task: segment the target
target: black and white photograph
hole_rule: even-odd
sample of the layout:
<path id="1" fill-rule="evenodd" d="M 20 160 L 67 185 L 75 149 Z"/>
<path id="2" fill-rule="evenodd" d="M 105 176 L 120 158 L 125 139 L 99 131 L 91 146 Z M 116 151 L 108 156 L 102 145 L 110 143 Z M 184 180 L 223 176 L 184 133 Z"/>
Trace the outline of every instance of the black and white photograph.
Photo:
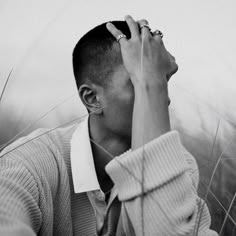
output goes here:
<path id="1" fill-rule="evenodd" d="M 236 37 L 236 2 L 232 0 L 165 1 L 155 0 L 142 1 L 74 0 L 0 0 L 0 211 L 0 236 L 232 236 L 236 236 Z"/>

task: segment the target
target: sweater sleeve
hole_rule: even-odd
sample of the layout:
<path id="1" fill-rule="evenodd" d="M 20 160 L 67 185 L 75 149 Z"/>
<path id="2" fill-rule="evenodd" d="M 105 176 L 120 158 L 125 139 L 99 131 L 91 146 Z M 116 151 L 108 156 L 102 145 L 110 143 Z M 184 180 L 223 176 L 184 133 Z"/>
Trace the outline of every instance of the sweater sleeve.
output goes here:
<path id="1" fill-rule="evenodd" d="M 36 183 L 33 177 L 27 169 L 22 165 L 15 161 L 2 158 L 0 158 L 0 235 L 13 236 L 32 236 L 36 234 L 40 227 L 42 219 L 40 210 L 38 206 L 39 195 Z"/>
<path id="2" fill-rule="evenodd" d="M 106 170 L 112 179 L 118 191 L 118 197 L 122 204 L 122 209 L 121 216 L 124 223 L 124 229 L 128 225 L 135 231 L 135 235 L 174 235 L 203 235 L 214 236 L 218 234 L 210 229 L 210 216 L 206 204 L 198 197 L 196 189 L 198 180 L 198 170 L 195 161 L 191 161 L 191 156 L 186 157 L 186 152 L 181 143 L 178 133 L 174 130 L 159 137 L 140 148 L 134 151 L 128 152 L 114 159 L 106 166 Z M 127 232 L 131 232 L 128 228 L 123 230 Z M 125 223 L 129 219 L 130 224 Z M 195 234 L 197 228 L 198 234 Z"/>

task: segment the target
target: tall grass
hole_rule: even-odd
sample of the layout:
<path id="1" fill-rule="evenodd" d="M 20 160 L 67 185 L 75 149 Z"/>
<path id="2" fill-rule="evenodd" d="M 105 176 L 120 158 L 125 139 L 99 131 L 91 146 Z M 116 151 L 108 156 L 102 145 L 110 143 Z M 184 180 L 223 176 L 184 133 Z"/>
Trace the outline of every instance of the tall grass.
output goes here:
<path id="1" fill-rule="evenodd" d="M 5 91 L 10 78 L 12 73 L 13 69 L 12 69 L 9 74 L 7 78 L 1 93 L 0 98 L 0 105 Z"/>
<path id="2" fill-rule="evenodd" d="M 234 177 L 233 172 L 229 173 L 224 172 L 224 167 L 221 163 L 229 161 L 235 166 L 236 165 L 234 156 L 236 152 L 231 153 L 232 157 L 226 152 L 234 146 L 235 137 L 234 136 L 222 147 L 217 146 L 217 142 L 220 138 L 219 130 L 222 122 L 219 119 L 213 139 L 205 143 L 211 151 L 208 157 L 209 162 L 207 164 L 214 164 L 213 171 L 204 174 L 201 178 L 202 179 L 201 183 L 205 188 L 205 195 L 204 199 L 208 205 L 211 213 L 212 221 L 212 228 L 219 232 L 219 234 L 227 236 L 236 235 L 236 211 L 235 207 L 236 189 L 236 184 L 231 184 L 232 188 L 227 188 L 227 193 L 229 197 L 227 198 L 223 197 L 221 191 L 222 187 L 221 182 L 227 187 L 228 181 L 233 181 L 229 178 Z M 13 142 L 22 135 L 26 133 L 32 126 L 37 126 L 39 121 L 57 109 L 63 104 L 67 102 L 73 95 L 57 104 L 45 113 L 38 117 L 36 120 L 29 124 L 19 132 L 16 132 L 15 135 L 6 142 L 0 146 L 1 150 Z M 81 116 L 48 130 L 39 136 L 27 141 L 27 143 L 58 128 L 77 122 L 89 114 Z M 1 93 L 0 102 L 7 92 L 7 85 L 11 79 L 12 69 L 7 78 L 3 89 Z M 119 164 L 143 186 L 145 176 L 143 175 L 141 180 L 139 179 L 124 166 L 120 162 Z M 91 139 L 92 142 L 113 158 L 114 155 Z M 170 221 L 169 216 L 165 214 L 165 211 L 155 198 L 153 200 Z M 198 161 L 199 167 L 201 172 L 201 167 L 210 167 Z M 193 235 L 197 235 L 199 225 L 196 221 L 195 234 Z M 6 152 L 8 153 L 14 150 L 20 146 L 18 146 Z M 201 214 L 203 207 L 201 205 L 199 218 L 201 218 Z M 145 151 L 143 148 L 143 160 L 145 160 Z M 143 162 L 143 173 L 144 172 L 145 162 Z M 205 139 L 200 136 L 199 139 L 201 141 Z M 4 136 L 4 132 L 1 132 L 1 136 Z M 191 145 L 189 145 L 189 149 L 192 150 Z M 197 145 L 201 142 L 196 142 L 195 145 Z M 195 153 L 195 157 L 197 157 L 197 153 Z M 216 163 L 213 162 L 217 159 Z M 90 115 L 94 115 L 91 112 Z M 221 176 L 221 178 L 215 178 Z M 200 147 L 203 148 L 204 145 Z M 233 182 L 236 182 L 234 179 Z"/>

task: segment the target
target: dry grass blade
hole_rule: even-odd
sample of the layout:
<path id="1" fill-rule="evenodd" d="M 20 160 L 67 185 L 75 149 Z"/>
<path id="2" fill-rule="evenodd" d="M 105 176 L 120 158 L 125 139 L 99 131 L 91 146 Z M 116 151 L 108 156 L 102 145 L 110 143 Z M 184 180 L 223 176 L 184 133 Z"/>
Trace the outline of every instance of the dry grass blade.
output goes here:
<path id="1" fill-rule="evenodd" d="M 20 147 L 36 139 L 53 131 L 57 129 L 73 123 L 80 120 L 81 119 L 82 119 L 89 115 L 94 113 L 99 110 L 103 109 L 104 108 L 100 108 L 98 109 L 93 112 L 89 114 L 84 115 L 74 119 L 71 121 L 65 123 L 54 128 L 50 129 L 47 131 L 27 141 L 13 148 L 0 156 L 0 158 L 6 155 Z"/>
<path id="2" fill-rule="evenodd" d="M 142 177 L 141 184 L 141 215 L 142 235 L 145 236 L 144 223 L 144 164 L 145 160 L 144 145 L 144 132 L 145 128 L 143 123 L 142 129 L 143 127 L 142 146 L 143 146 L 142 153 L 142 168 L 141 179 Z M 140 57 L 141 63 L 141 72 L 142 80 L 144 80 L 143 75 L 143 62 L 144 44 L 144 34 L 142 34 L 142 38 L 141 53 L 141 59 Z"/>
<path id="3" fill-rule="evenodd" d="M 220 206 L 224 211 L 226 214 L 227 211 L 218 199 L 212 191 L 210 189 L 210 193 L 214 198 Z M 235 226 L 236 226 L 236 222 L 229 213 L 228 217 L 232 222 L 234 225 Z"/>
<path id="4" fill-rule="evenodd" d="M 105 152 L 103 153 L 105 153 L 113 159 L 115 156 L 113 155 L 107 150 L 102 146 L 96 142 L 92 139 L 90 137 L 90 141 L 93 143 L 99 148 L 103 151 Z"/>
<path id="5" fill-rule="evenodd" d="M 207 107 L 208 109 L 216 114 L 217 114 L 217 116 L 221 117 L 221 119 L 227 122 L 232 125 L 232 127 L 236 128 L 235 122 L 227 117 L 222 113 L 221 113 L 217 110 L 210 104 L 208 103 L 199 96 L 198 96 L 190 90 L 185 88 L 182 86 L 178 84 L 175 84 L 175 87 L 178 88 L 184 92 L 189 95 L 195 100 L 199 103 L 200 100 L 201 104 L 202 105 L 203 105 Z"/>
<path id="6" fill-rule="evenodd" d="M 207 190 L 204 200 L 205 202 L 207 199 L 207 197 L 209 193 L 210 189 L 215 173 L 220 162 L 223 156 L 223 155 L 230 146 L 232 143 L 234 139 L 233 137 L 228 144 L 224 149 L 221 154 L 216 164 L 211 177 Z"/>
<path id="7" fill-rule="evenodd" d="M 196 217 L 196 221 L 198 222 L 195 222 L 194 231 L 193 235 L 197 235 L 199 230 L 200 224 L 200 222 L 204 206 L 207 199 L 207 198 L 210 188 L 215 172 L 216 168 L 217 170 L 218 165 L 219 164 L 217 164 L 214 170 L 210 180 L 209 185 L 208 185 L 206 194 L 204 199 L 204 203 L 202 205 L 198 214 L 198 217 Z M 212 159 L 215 146 L 217 137 L 219 131 L 220 123 L 221 120 L 219 119 L 216 130 L 214 137 L 214 139 L 212 147 L 210 156 L 209 160 Z M 220 157 L 218 161 L 218 163 L 221 158 L 222 157 Z"/>
<path id="8" fill-rule="evenodd" d="M 141 186 L 141 216 L 142 218 L 141 217 L 142 223 L 142 234 L 143 236 L 145 235 L 144 224 L 144 174 L 145 158 L 144 145 L 143 143 L 142 158 L 142 170 L 141 179 L 142 177 Z"/>
<path id="9" fill-rule="evenodd" d="M 19 57 L 19 61 L 15 66 L 16 69 L 19 68 L 23 67 L 23 65 L 28 57 L 32 51 L 33 49 L 34 51 L 37 45 L 53 24 L 59 18 L 57 17 L 61 17 L 68 7 L 69 7 L 72 2 L 73 1 L 65 1 L 64 3 L 59 10 L 54 13 L 56 14 L 52 14 L 52 16 L 42 29 L 37 36 L 28 47 L 26 50 L 24 55 L 20 58 Z"/>
<path id="10" fill-rule="evenodd" d="M 232 199 L 229 207 L 226 213 L 222 226 L 220 231 L 219 236 L 221 236 L 224 226 L 229 215 L 229 213 L 231 209 L 233 204 L 236 197 L 236 193 L 235 193 L 233 198 Z"/>
<path id="11" fill-rule="evenodd" d="M 12 68 L 8 75 L 7 79 L 4 85 L 0 98 L 0 105 L 5 91 L 10 78 L 13 70 L 13 68 Z"/>
<path id="12" fill-rule="evenodd" d="M 92 142 L 100 148 L 117 162 L 122 168 L 126 170 L 128 174 L 134 178 L 141 186 L 142 182 L 142 178 L 141 180 L 133 173 L 121 162 L 116 158 L 113 158 L 116 156 L 114 156 L 110 153 L 104 148 L 93 140 L 90 139 Z M 170 226 L 171 227 L 175 227 L 174 223 L 171 220 L 169 216 L 163 208 L 161 204 L 151 195 L 149 195 L 150 197 L 157 206 L 158 204 L 158 206 L 160 210 L 169 222 Z M 149 189 L 149 192 L 156 190 L 156 187 L 152 188 L 154 189 Z M 144 191 L 143 198 L 145 194 L 145 187 L 143 188 Z M 142 148 L 145 150 L 145 147 Z"/>
<path id="13" fill-rule="evenodd" d="M 17 138 L 28 129 L 35 125 L 37 123 L 46 116 L 53 111 L 63 104 L 69 100 L 76 95 L 73 95 L 68 98 L 64 100 L 52 108 L 37 119 L 33 122 L 27 126 L 21 131 L 18 133 L 6 143 L 1 146 L 0 147 L 0 151 L 4 150 L 3 149 Z"/>
<path id="14" fill-rule="evenodd" d="M 202 205 L 201 214 L 203 210 L 203 208 L 206 203 L 207 198 L 210 191 L 210 188 L 214 177 L 219 164 L 221 162 L 223 155 L 230 146 L 232 143 L 234 139 L 233 137 L 228 144 L 223 150 L 216 164 L 212 174 L 211 177 L 210 181 L 207 187 L 207 191 L 204 199 L 204 204 Z M 193 235 L 197 235 L 199 227 L 200 223 L 200 218 L 201 218 L 200 216 L 197 226 L 197 233 L 195 230 L 194 232 L 195 234 Z"/>
<path id="15" fill-rule="evenodd" d="M 213 157 L 214 148 L 215 146 L 217 137 L 219 130 L 221 119 L 219 119 L 217 126 L 217 128 L 215 134 L 213 143 L 211 151 L 210 158 L 209 157 L 210 161 Z"/>
<path id="16" fill-rule="evenodd" d="M 107 150 L 99 144 L 92 139 L 90 137 L 91 142 L 93 142 L 96 146 L 102 150 L 118 163 L 122 168 L 126 170 L 128 174 L 134 178 L 141 186 L 142 182 L 142 178 L 141 180 L 125 166 L 112 154 Z M 151 196 L 153 195 L 150 195 L 152 199 L 158 206 L 167 219 L 169 221 L 170 225 L 174 226 L 172 221 L 171 221 L 169 217 L 163 208 L 156 199 Z M 145 194 L 144 193 L 145 192 L 143 188 L 143 197 L 142 195 L 143 198 Z M 150 189 L 149 192 L 153 191 L 155 189 Z M 144 148 L 143 146 L 143 150 L 145 150 Z"/>
<path id="17" fill-rule="evenodd" d="M 148 196 L 153 200 L 153 202 L 157 205 L 158 205 L 159 208 L 162 213 L 166 218 L 169 222 L 171 228 L 172 226 L 174 229 L 175 225 L 174 224 L 167 213 L 166 213 L 165 209 L 163 209 L 162 205 L 151 195 Z M 117 161 L 120 166 L 126 170 L 128 174 L 134 178 L 141 186 L 142 183 L 142 178 L 141 180 L 133 173 L 121 162 L 116 158 L 113 160 Z M 152 188 L 154 189 L 148 189 L 149 193 L 156 190 L 156 187 Z M 146 196 L 145 195 L 145 185 L 144 187 L 144 193 L 142 197 Z M 143 148 L 145 152 L 145 145 Z"/>

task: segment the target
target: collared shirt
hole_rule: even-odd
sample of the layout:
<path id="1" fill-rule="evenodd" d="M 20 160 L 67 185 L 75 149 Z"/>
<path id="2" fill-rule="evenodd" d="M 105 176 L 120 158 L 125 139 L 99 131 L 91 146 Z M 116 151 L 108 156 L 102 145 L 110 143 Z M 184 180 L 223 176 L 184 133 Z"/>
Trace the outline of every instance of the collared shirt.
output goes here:
<path id="1" fill-rule="evenodd" d="M 89 134 L 88 123 L 88 116 L 81 122 L 80 122 L 72 137 L 71 142 L 71 159 L 72 177 L 74 188 L 74 192 L 77 193 L 87 192 L 87 195 L 94 210 L 96 218 L 97 232 L 99 232 L 103 225 L 106 214 L 107 209 L 107 205 L 105 199 L 105 195 L 101 189 L 98 180 L 95 168 L 94 162 L 90 140 Z M 115 194 L 113 189 L 108 204 L 109 206 L 111 201 L 112 201 Z"/>

